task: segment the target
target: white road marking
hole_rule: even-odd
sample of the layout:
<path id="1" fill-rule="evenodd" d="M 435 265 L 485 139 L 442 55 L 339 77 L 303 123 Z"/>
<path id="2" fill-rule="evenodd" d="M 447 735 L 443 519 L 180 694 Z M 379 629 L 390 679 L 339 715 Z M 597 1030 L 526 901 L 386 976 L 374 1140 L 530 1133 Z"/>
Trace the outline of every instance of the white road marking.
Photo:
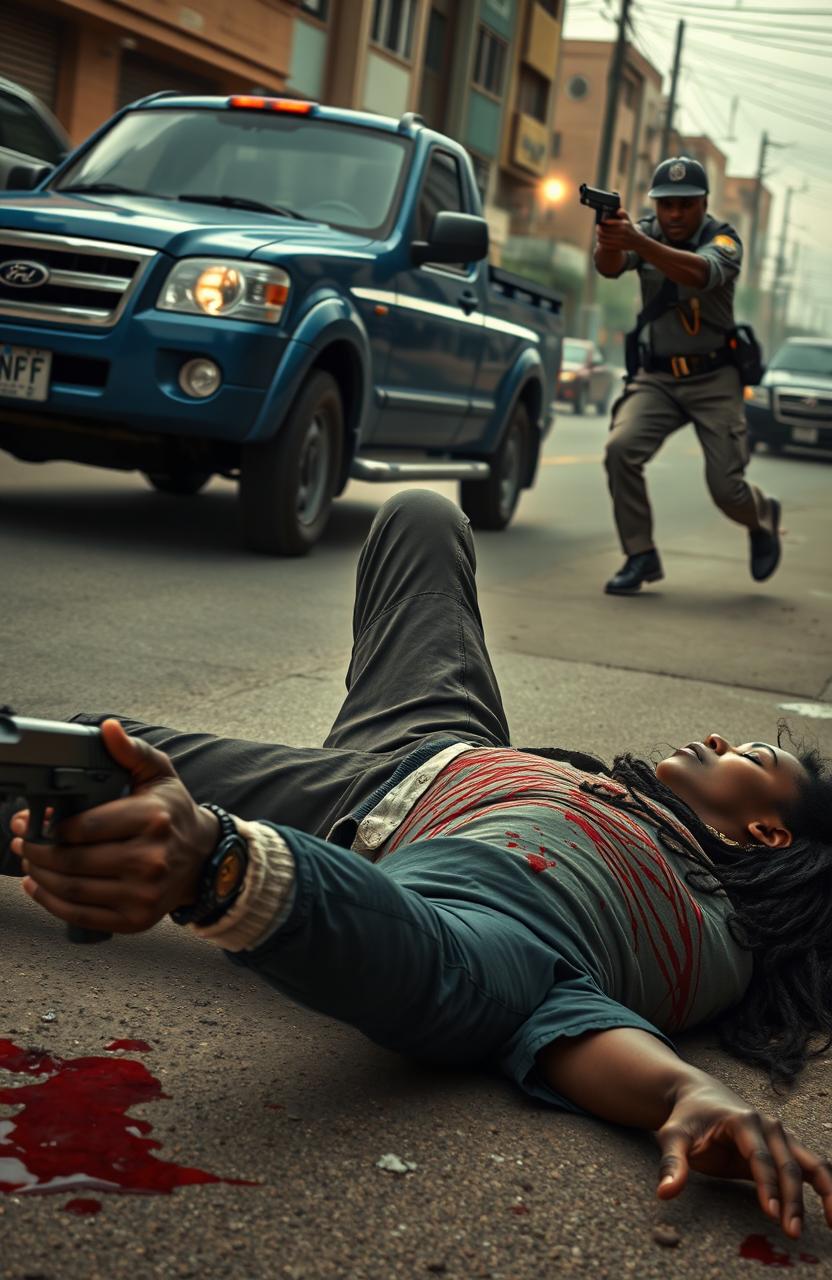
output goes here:
<path id="1" fill-rule="evenodd" d="M 819 718 L 832 719 L 832 704 L 826 703 L 810 702 L 806 703 L 800 702 L 790 703 L 778 704 L 778 709 L 789 711 L 810 718 Z"/>

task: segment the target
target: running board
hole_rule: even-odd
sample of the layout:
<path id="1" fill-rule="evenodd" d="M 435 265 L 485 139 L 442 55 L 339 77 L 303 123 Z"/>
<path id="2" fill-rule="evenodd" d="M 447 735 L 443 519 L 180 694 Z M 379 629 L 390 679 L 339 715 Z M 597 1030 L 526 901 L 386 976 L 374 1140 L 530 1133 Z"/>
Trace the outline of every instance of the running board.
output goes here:
<path id="1" fill-rule="evenodd" d="M 410 461 L 395 462 L 356 456 L 352 463 L 350 473 L 352 479 L 380 483 L 413 480 L 488 479 L 491 473 L 490 463 L 480 461 L 462 461 L 428 460 L 416 462 Z"/>

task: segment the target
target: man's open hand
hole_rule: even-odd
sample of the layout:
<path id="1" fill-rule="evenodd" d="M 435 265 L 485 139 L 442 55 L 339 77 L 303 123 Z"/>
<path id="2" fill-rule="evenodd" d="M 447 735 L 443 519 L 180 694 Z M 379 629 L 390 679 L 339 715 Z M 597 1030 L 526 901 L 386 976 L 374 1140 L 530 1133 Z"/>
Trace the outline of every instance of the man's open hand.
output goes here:
<path id="1" fill-rule="evenodd" d="M 596 227 L 597 247 L 603 251 L 617 251 L 626 252 L 632 250 L 638 251 L 639 246 L 643 244 L 645 237 L 643 232 L 633 224 L 627 212 L 620 208 L 617 212 L 603 219 Z"/>
<path id="2" fill-rule="evenodd" d="M 804 1216 L 803 1185 L 809 1183 L 821 1199 L 827 1224 L 832 1228 L 832 1167 L 829 1162 L 801 1145 L 776 1118 L 761 1114 L 716 1080 L 711 1079 L 680 1091 L 667 1122 L 655 1134 L 662 1152 L 658 1193 L 662 1199 L 676 1197 L 685 1185 L 689 1170 L 720 1177 L 753 1180 L 762 1211 L 781 1225 L 784 1232 L 794 1239 L 800 1235 Z"/>
<path id="3" fill-rule="evenodd" d="M 33 900 L 67 924 L 84 929 L 131 934 L 149 929 L 171 910 L 193 901 L 201 867 L 215 846 L 219 827 L 215 816 L 195 803 L 164 753 L 125 733 L 118 720 L 106 720 L 100 730 L 110 755 L 131 773 L 131 796 L 109 802 L 62 821 L 57 827 L 55 843 L 39 844 L 24 839 L 29 816 L 25 811 L 12 818 L 12 851 L 24 859 L 23 888 Z"/>

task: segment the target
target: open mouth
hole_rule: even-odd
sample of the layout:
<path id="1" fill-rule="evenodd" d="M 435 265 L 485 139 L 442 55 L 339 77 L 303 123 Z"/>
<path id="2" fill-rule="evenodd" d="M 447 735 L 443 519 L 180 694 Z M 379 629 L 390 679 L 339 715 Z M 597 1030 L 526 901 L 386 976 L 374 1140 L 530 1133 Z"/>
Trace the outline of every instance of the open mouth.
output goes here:
<path id="1" fill-rule="evenodd" d="M 684 754 L 695 759 L 701 763 L 704 761 L 704 753 L 702 745 L 698 743 L 690 743 L 685 746 L 677 749 L 677 754 Z"/>

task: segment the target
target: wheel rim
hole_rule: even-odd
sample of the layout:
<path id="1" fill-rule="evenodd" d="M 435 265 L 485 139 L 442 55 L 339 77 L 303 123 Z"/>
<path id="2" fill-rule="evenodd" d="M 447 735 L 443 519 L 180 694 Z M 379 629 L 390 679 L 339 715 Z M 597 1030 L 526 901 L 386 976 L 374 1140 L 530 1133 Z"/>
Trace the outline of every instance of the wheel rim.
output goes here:
<path id="1" fill-rule="evenodd" d="M 299 523 L 306 526 L 313 524 L 320 514 L 327 495 L 331 462 L 331 450 L 330 435 L 325 414 L 319 410 L 310 422 L 300 455 L 298 472 L 297 513 Z"/>
<path id="2" fill-rule="evenodd" d="M 499 485 L 499 500 L 501 516 L 508 517 L 513 510 L 520 484 L 522 460 L 522 445 L 521 432 L 516 426 L 512 426 L 506 444 L 503 456 Z"/>

